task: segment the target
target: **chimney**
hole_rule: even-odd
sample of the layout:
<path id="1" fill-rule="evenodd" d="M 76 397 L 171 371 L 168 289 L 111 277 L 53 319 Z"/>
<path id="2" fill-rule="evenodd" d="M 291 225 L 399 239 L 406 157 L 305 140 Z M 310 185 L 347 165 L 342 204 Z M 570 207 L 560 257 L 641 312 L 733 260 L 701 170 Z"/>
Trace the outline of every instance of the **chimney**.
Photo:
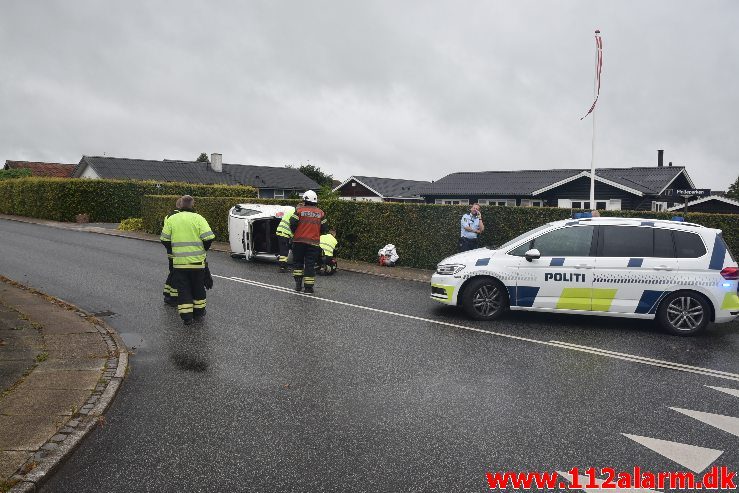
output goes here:
<path id="1" fill-rule="evenodd" d="M 664 150 L 658 150 L 658 162 L 657 166 L 659 167 L 663 167 L 663 158 Z"/>
<path id="2" fill-rule="evenodd" d="M 211 156 L 210 167 L 213 171 L 218 172 L 222 172 L 222 154 L 218 153 L 212 153 Z"/>
<path id="3" fill-rule="evenodd" d="M 672 162 L 669 162 L 668 165 L 670 167 L 672 167 L 673 166 Z"/>

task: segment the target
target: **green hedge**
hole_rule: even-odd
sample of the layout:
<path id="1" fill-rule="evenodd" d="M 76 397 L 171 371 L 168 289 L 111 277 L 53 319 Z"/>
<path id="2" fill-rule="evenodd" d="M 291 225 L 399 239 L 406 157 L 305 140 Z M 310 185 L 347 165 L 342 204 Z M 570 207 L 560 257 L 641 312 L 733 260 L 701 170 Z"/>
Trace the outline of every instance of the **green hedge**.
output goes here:
<path id="1" fill-rule="evenodd" d="M 212 230 L 216 235 L 216 241 L 228 241 L 228 215 L 230 208 L 239 203 L 289 204 L 295 206 L 299 200 L 291 199 L 280 200 L 258 199 L 251 197 L 195 197 L 195 210 L 206 218 Z M 142 202 L 144 231 L 155 234 L 160 234 L 164 217 L 174 209 L 176 200 L 180 196 L 156 196 L 148 195 L 143 197 Z"/>
<path id="2" fill-rule="evenodd" d="M 456 252 L 460 229 L 459 223 L 462 214 L 468 212 L 468 206 L 355 202 L 336 200 L 319 204 L 327 214 L 329 225 L 337 229 L 339 257 L 371 262 L 376 261 L 377 251 L 387 243 L 395 244 L 401 259 L 401 265 L 433 269 L 438 261 Z M 482 206 L 485 229 L 480 242 L 486 245 L 499 245 L 520 234 L 545 223 L 571 217 L 571 210 L 556 208 L 533 208 Z M 229 209 L 236 203 L 243 202 L 294 205 L 297 200 L 277 200 L 238 198 L 196 198 L 196 210 L 207 218 L 219 241 L 228 241 L 227 219 Z M 688 213 L 685 220 L 724 230 L 724 236 L 733 252 L 739 253 L 739 215 Z M 175 197 L 145 196 L 144 201 L 144 227 L 146 231 L 158 234 L 161 229 L 162 219 L 174 206 Z M 629 211 L 602 211 L 602 216 L 635 217 L 669 219 L 676 214 Z"/>
<path id="3" fill-rule="evenodd" d="M 219 185 L 202 185 L 182 183 L 159 183 L 154 181 L 70 179 L 33 177 L 0 181 L 0 213 L 61 221 L 73 221 L 77 214 L 89 214 L 91 222 L 117 222 L 128 217 L 142 217 L 141 198 L 148 194 L 167 195 L 172 194 L 179 195 L 256 197 L 257 191 L 254 187 Z"/>
<path id="4" fill-rule="evenodd" d="M 12 179 L 28 177 L 32 176 L 31 170 L 27 168 L 15 168 L 11 169 L 0 170 L 0 180 Z"/>

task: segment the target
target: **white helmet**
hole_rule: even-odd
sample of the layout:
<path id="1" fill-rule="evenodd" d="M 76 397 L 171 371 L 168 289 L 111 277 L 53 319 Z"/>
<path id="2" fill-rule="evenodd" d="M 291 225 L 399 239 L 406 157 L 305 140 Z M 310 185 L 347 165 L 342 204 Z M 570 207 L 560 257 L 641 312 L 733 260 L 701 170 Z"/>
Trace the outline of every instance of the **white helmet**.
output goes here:
<path id="1" fill-rule="evenodd" d="M 303 193 L 302 198 L 305 202 L 316 203 L 318 202 L 318 198 L 316 193 L 315 192 L 311 190 L 307 190 L 307 191 Z"/>

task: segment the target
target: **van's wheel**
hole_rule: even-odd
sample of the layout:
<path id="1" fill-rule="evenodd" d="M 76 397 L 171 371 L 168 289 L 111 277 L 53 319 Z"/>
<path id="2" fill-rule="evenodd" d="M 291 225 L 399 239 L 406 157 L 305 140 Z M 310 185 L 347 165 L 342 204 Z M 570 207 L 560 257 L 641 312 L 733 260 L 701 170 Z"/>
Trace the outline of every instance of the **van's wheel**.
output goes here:
<path id="1" fill-rule="evenodd" d="M 462 297 L 462 306 L 466 313 L 472 318 L 478 320 L 493 320 L 498 318 L 506 312 L 509 306 L 509 302 L 507 290 L 499 281 L 488 278 L 483 278 L 470 281 L 465 288 Z"/>
<path id="2" fill-rule="evenodd" d="M 710 306 L 707 300 L 703 295 L 693 292 L 676 292 L 667 296 L 661 303 L 657 312 L 657 319 L 661 326 L 668 332 L 675 335 L 686 336 L 691 336 L 697 334 L 705 329 L 710 320 Z"/>

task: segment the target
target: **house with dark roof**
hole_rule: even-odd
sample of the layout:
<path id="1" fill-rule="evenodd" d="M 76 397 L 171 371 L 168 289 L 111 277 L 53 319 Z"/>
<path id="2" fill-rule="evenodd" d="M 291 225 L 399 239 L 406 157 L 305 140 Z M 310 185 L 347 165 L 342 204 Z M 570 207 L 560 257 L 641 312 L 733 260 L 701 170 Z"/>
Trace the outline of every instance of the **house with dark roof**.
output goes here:
<path id="1" fill-rule="evenodd" d="M 295 168 L 248 165 L 232 164 L 223 164 L 223 172 L 233 177 L 239 184 L 252 186 L 258 189 L 260 198 L 287 198 L 293 195 L 299 195 L 308 190 L 317 191 L 321 188 L 319 184 Z"/>
<path id="2" fill-rule="evenodd" d="M 3 169 L 29 169 L 32 176 L 70 178 L 75 169 L 75 164 L 56 163 L 38 162 L 22 161 L 6 160 Z"/>
<path id="3" fill-rule="evenodd" d="M 699 198 L 688 202 L 687 209 L 690 212 L 718 213 L 723 214 L 739 214 L 739 201 L 722 195 L 710 195 L 705 197 Z M 678 204 L 666 209 L 672 212 L 682 212 L 685 208 L 685 204 Z"/>
<path id="4" fill-rule="evenodd" d="M 342 200 L 362 201 L 409 202 L 423 202 L 424 200 L 417 191 L 419 187 L 429 185 L 431 182 L 425 181 L 407 180 L 353 175 L 332 190 L 338 192 Z"/>
<path id="5" fill-rule="evenodd" d="M 419 190 L 428 203 L 447 204 L 469 204 L 477 202 L 483 205 L 516 206 L 544 206 L 570 208 L 618 210 L 643 210 L 664 211 L 673 206 L 682 203 L 683 199 L 675 194 L 675 190 L 681 188 L 696 188 L 686 169 L 682 166 L 662 165 L 662 153 L 658 153 L 658 166 L 622 168 L 596 168 L 595 173 L 595 204 L 590 204 L 590 169 L 562 169 L 507 171 L 468 172 L 452 173 Z"/>
<path id="6" fill-rule="evenodd" d="M 73 177 L 96 179 L 119 179 L 150 180 L 166 182 L 181 182 L 203 184 L 247 185 L 258 188 L 260 198 L 285 198 L 309 190 L 318 190 L 320 185 L 294 168 L 230 164 L 222 163 L 222 155 L 213 153 L 210 162 L 203 162 L 172 160 L 149 160 L 91 156 L 83 156 L 73 173 Z"/>

